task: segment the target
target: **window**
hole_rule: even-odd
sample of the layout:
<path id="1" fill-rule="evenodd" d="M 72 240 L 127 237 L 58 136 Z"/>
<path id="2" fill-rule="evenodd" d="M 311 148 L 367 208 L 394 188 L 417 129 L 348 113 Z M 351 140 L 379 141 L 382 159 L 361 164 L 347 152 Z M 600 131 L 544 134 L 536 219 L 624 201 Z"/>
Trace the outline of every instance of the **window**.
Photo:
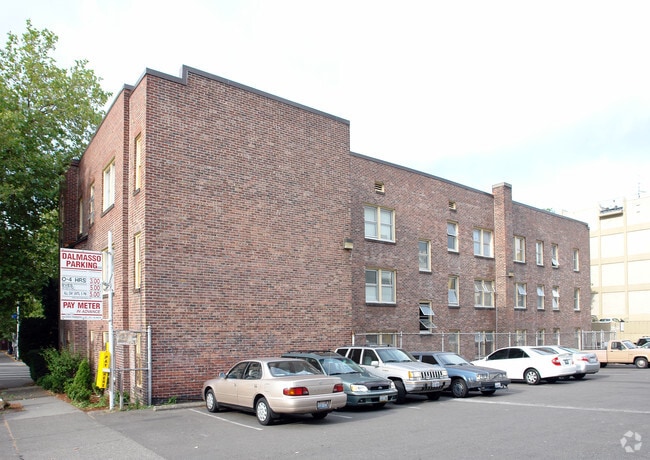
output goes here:
<path id="1" fill-rule="evenodd" d="M 579 250 L 577 249 L 573 249 L 573 270 L 575 271 L 579 271 Z"/>
<path id="2" fill-rule="evenodd" d="M 141 289 L 142 271 L 142 257 L 141 250 L 142 252 L 141 241 L 141 233 L 137 233 L 134 237 L 134 289 Z"/>
<path id="3" fill-rule="evenodd" d="M 543 329 L 539 329 L 541 330 L 537 330 L 536 335 L 536 344 L 537 346 L 541 346 L 545 345 L 545 330 Z"/>
<path id="4" fill-rule="evenodd" d="M 427 302 L 421 302 L 419 305 L 419 314 L 420 332 L 432 332 L 432 329 L 436 328 L 436 327 L 432 320 L 435 315 L 431 308 L 431 304 Z"/>
<path id="5" fill-rule="evenodd" d="M 537 288 L 537 309 L 540 310 L 544 310 L 545 297 L 544 286 L 542 285 L 538 285 Z"/>
<path id="6" fill-rule="evenodd" d="M 395 275 L 394 271 L 376 269 L 370 269 L 365 271 L 366 283 L 366 303 L 395 303 L 395 285 L 394 283 Z"/>
<path id="7" fill-rule="evenodd" d="M 454 222 L 447 222 L 447 241 L 448 251 L 458 252 L 458 224 Z"/>
<path id="8" fill-rule="evenodd" d="M 552 267 L 554 268 L 558 268 L 559 266 L 559 257 L 558 253 L 559 253 L 558 245 L 556 244 L 552 244 L 551 249 Z"/>
<path id="9" fill-rule="evenodd" d="M 80 198 L 78 204 L 78 234 L 81 235 L 83 234 L 84 224 L 84 205 L 83 200 L 84 199 Z"/>
<path id="10" fill-rule="evenodd" d="M 115 161 L 112 161 L 108 167 L 103 171 L 103 211 L 107 210 L 114 205 L 115 197 Z"/>
<path id="11" fill-rule="evenodd" d="M 525 238 L 516 236 L 514 238 L 514 261 L 517 262 L 525 263 Z"/>
<path id="12" fill-rule="evenodd" d="M 135 170 L 134 189 L 137 191 L 141 189 L 142 183 L 142 136 L 138 135 L 135 140 Z"/>
<path id="13" fill-rule="evenodd" d="M 536 263 L 539 267 L 544 265 L 543 258 L 544 249 L 544 245 L 543 241 L 537 241 L 536 244 Z"/>
<path id="14" fill-rule="evenodd" d="M 419 270 L 429 272 L 431 271 L 430 248 L 430 242 L 421 240 L 419 243 Z"/>
<path id="15" fill-rule="evenodd" d="M 454 306 L 459 306 L 458 281 L 458 276 L 450 276 L 448 279 L 448 304 Z"/>
<path id="16" fill-rule="evenodd" d="M 527 330 L 516 330 L 515 333 L 515 345 L 520 346 L 526 346 L 527 342 Z M 510 356 L 512 359 L 512 353 L 512 349 L 511 352 Z M 520 357 L 526 357 L 525 355 L 524 355 Z M 523 350 L 518 350 L 521 351 L 523 354 Z M 520 356 L 513 356 L 515 357 L 519 357 Z"/>
<path id="17" fill-rule="evenodd" d="M 560 329 L 558 328 L 554 328 L 553 331 L 553 343 L 557 344 L 555 345 L 560 345 L 561 340 Z"/>
<path id="18" fill-rule="evenodd" d="M 94 224 L 95 208 L 94 204 L 95 198 L 95 187 L 93 183 L 90 187 L 89 208 L 89 226 L 91 226 Z"/>
<path id="19" fill-rule="evenodd" d="M 474 280 L 475 292 L 475 307 L 494 307 L 494 281 L 478 280 Z"/>
<path id="20" fill-rule="evenodd" d="M 494 351 L 494 331 L 482 331 L 475 334 L 475 348 L 476 356 L 481 357 L 488 355 Z"/>
<path id="21" fill-rule="evenodd" d="M 574 311 L 579 311 L 580 309 L 580 289 L 578 288 L 574 288 L 574 294 L 573 305 Z"/>
<path id="22" fill-rule="evenodd" d="M 553 300 L 552 301 L 552 306 L 553 310 L 559 310 L 559 303 L 560 299 L 559 292 L 559 286 L 553 286 L 552 291 Z"/>
<path id="23" fill-rule="evenodd" d="M 526 288 L 526 284 L 522 283 L 515 283 L 515 291 L 516 301 L 515 308 L 526 308 L 526 299 L 527 295 Z"/>
<path id="24" fill-rule="evenodd" d="M 394 217 L 394 211 L 380 207 L 368 206 L 364 206 L 365 232 L 365 236 L 366 238 L 390 241 L 394 241 L 394 227 L 393 223 Z"/>
<path id="25" fill-rule="evenodd" d="M 446 350 L 456 353 L 460 353 L 460 331 L 456 330 L 450 330 L 447 335 L 447 345 Z"/>
<path id="26" fill-rule="evenodd" d="M 492 232 L 482 229 L 474 229 L 473 234 L 474 251 L 474 255 L 486 257 L 493 257 L 492 246 Z"/>

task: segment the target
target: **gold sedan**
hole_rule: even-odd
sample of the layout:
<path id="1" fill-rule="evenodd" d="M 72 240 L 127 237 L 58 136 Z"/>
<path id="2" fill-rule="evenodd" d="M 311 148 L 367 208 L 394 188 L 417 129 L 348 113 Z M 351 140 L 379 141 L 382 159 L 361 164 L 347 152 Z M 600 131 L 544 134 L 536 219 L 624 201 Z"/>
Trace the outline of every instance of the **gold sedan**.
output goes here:
<path id="1" fill-rule="evenodd" d="M 289 358 L 259 358 L 242 361 L 234 365 L 227 374 L 222 374 L 217 378 L 208 380 L 204 383 L 202 394 L 208 411 L 217 412 L 222 406 L 255 413 L 260 424 L 269 426 L 280 414 L 310 414 L 317 419 L 324 419 L 330 411 L 344 407 L 347 399 L 340 377 L 325 375 L 304 360 Z"/>

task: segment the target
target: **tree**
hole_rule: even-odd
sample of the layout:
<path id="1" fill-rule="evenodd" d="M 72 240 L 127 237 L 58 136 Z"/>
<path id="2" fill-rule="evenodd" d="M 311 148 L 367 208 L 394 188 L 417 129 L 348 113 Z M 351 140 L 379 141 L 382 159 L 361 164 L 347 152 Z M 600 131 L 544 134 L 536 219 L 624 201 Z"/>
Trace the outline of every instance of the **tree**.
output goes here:
<path id="1" fill-rule="evenodd" d="M 17 302 L 21 302 L 21 314 L 31 315 L 40 313 L 40 292 L 50 278 L 58 278 L 58 246 L 59 224 L 58 206 L 59 190 L 63 175 L 73 158 L 80 157 L 103 116 L 102 108 L 110 96 L 100 87 L 100 80 L 87 65 L 87 60 L 79 60 L 69 69 L 59 68 L 52 56 L 58 37 L 47 29 L 36 30 L 28 19 L 22 38 L 9 32 L 5 48 L 0 50 L 0 281 L 0 323 L 8 325 L 11 313 L 16 311 Z M 0 335 L 7 332 L 0 329 Z"/>

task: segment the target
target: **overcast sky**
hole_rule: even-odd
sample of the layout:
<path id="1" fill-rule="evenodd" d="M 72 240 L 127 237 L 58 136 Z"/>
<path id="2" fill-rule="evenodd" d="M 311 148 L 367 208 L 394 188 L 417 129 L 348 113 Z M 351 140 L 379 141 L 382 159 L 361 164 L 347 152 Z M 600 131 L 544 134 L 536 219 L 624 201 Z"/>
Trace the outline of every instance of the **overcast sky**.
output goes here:
<path id="1" fill-rule="evenodd" d="M 107 90 L 115 94 L 126 84 L 135 84 L 147 67 L 179 77 L 181 65 L 188 65 L 351 121 L 351 151 L 416 169 L 490 193 L 493 184 L 510 182 L 515 201 L 558 212 L 578 210 L 620 197 L 633 198 L 650 193 L 650 1 L 477 1 L 243 0 L 1 0 L 0 33 L 4 45 L 8 31 L 21 35 L 29 18 L 37 29 L 47 28 L 60 37 L 55 56 L 60 66 L 70 67 L 75 59 L 87 59 Z"/>

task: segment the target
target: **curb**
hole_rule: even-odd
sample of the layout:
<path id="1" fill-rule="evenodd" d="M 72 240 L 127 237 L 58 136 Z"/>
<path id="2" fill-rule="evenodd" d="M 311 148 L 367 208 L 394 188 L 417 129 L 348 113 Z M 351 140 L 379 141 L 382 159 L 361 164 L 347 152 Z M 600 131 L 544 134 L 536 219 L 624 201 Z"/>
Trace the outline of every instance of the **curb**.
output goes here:
<path id="1" fill-rule="evenodd" d="M 188 403 L 168 404 L 156 406 L 153 406 L 153 411 L 159 411 L 172 410 L 189 408 L 196 407 L 202 407 L 204 402 L 186 402 Z"/>

